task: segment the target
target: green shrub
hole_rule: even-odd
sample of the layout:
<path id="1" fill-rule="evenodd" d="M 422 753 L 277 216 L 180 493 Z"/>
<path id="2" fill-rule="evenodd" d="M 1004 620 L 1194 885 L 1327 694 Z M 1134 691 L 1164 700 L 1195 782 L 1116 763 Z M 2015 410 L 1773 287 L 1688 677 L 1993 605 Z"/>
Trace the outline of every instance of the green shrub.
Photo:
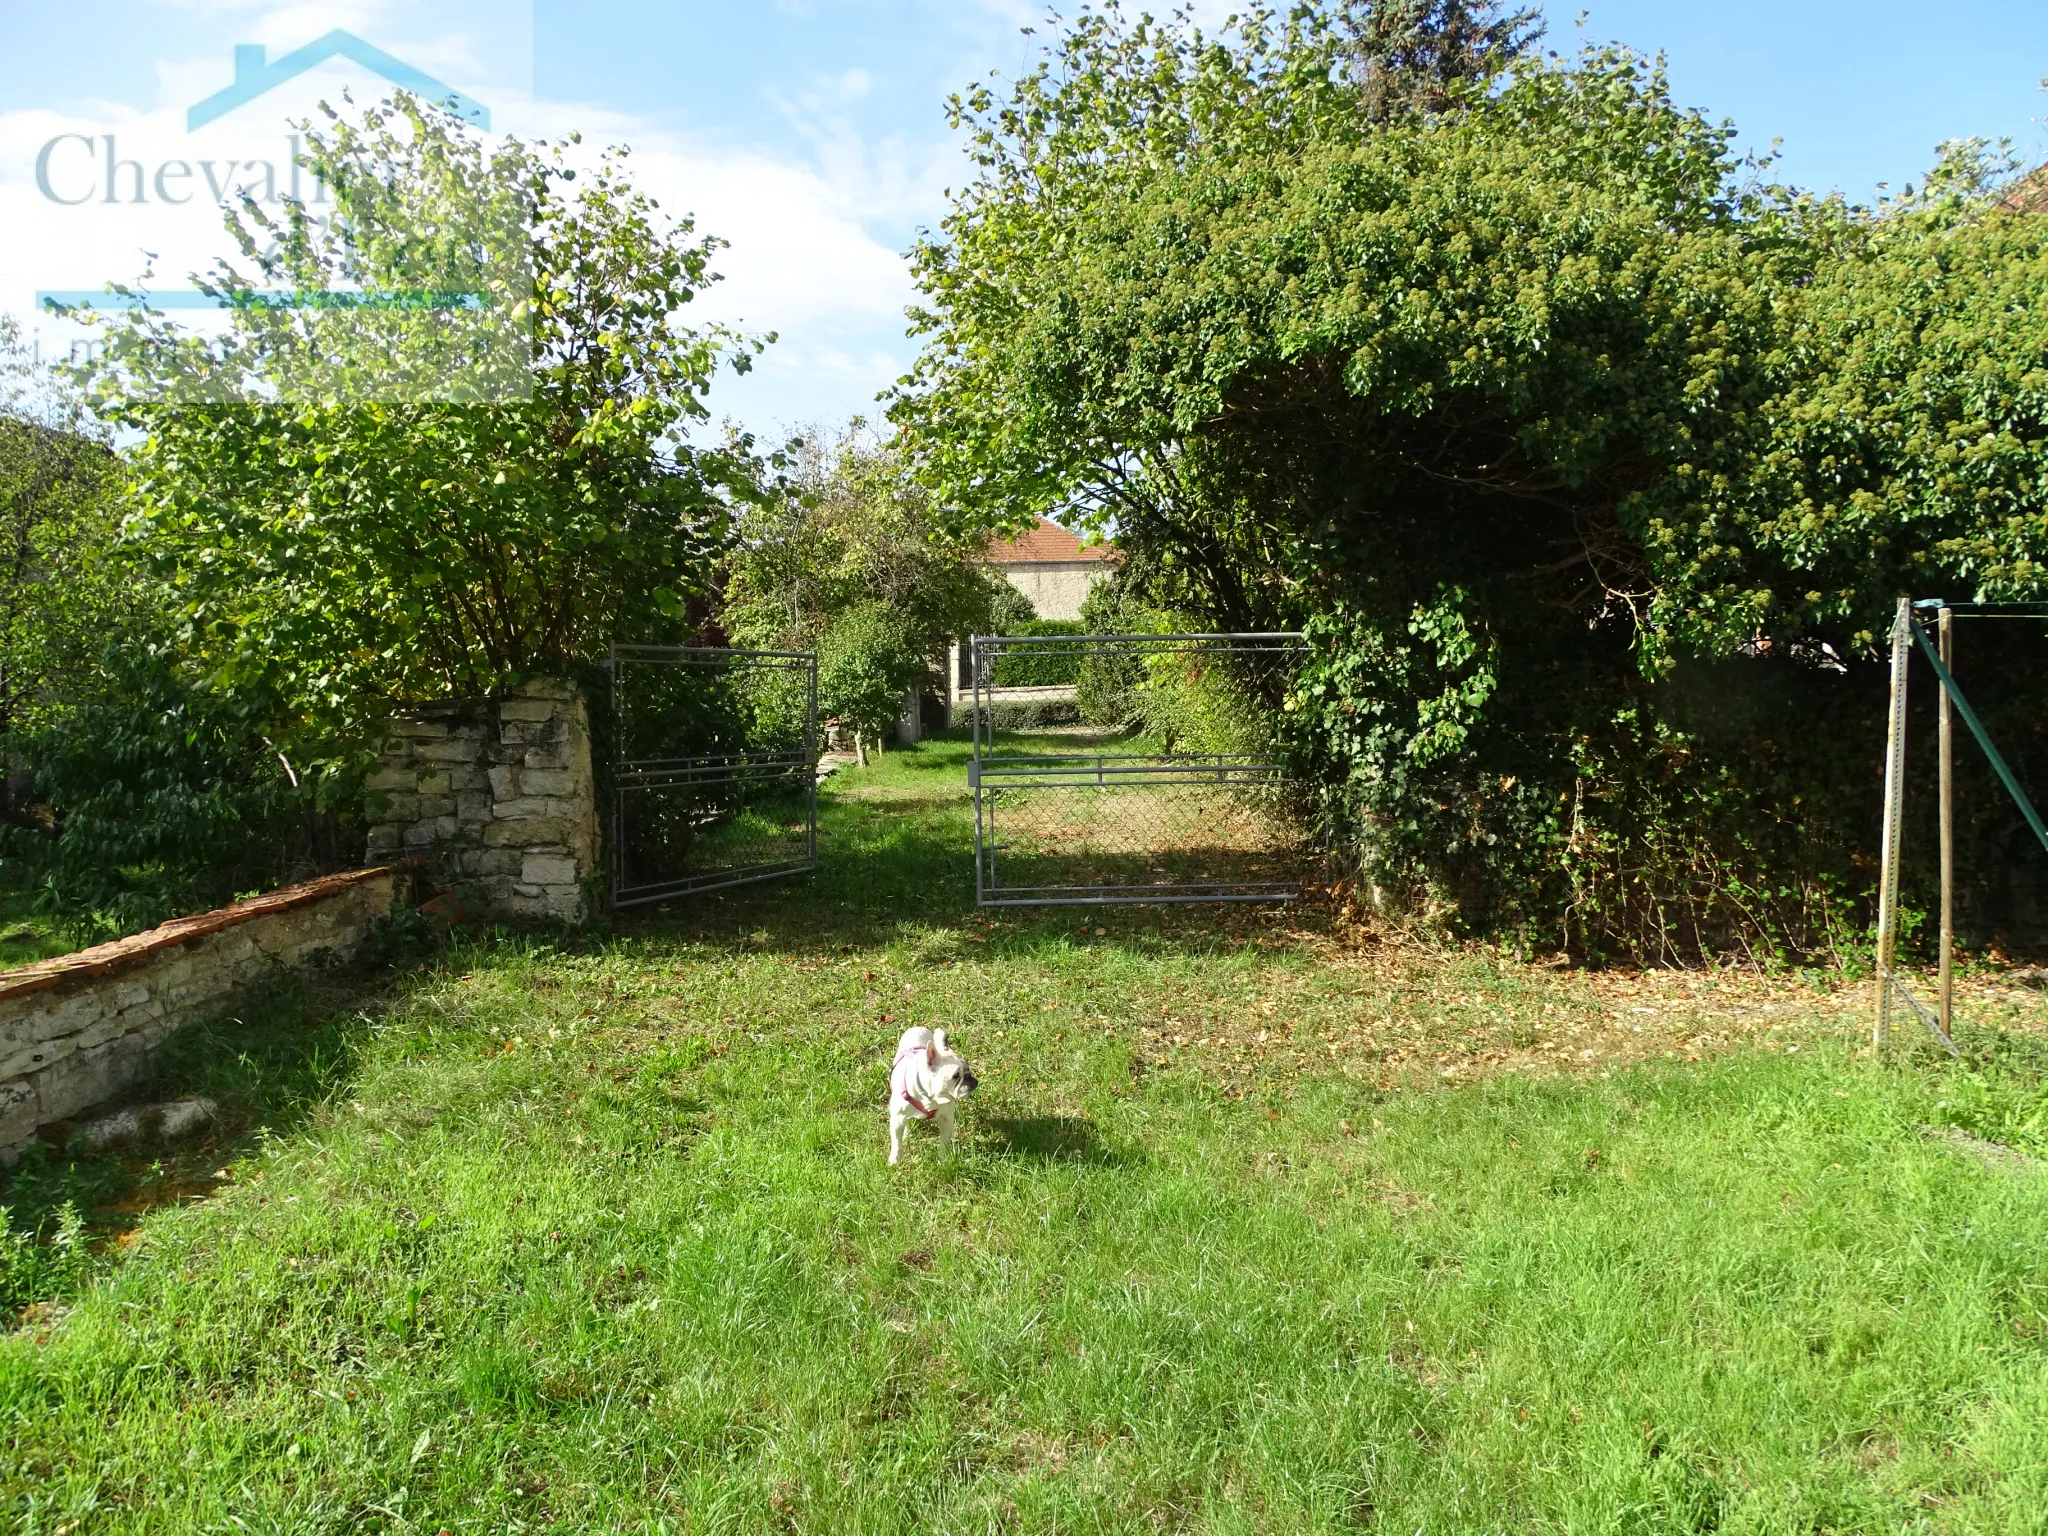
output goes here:
<path id="1" fill-rule="evenodd" d="M 73 711 L 29 745 L 37 796 L 50 808 L 51 826 L 7 829 L 6 875 L 83 941 L 113 937 L 354 861 L 361 851 L 352 817 L 359 778 L 349 761 L 288 763 L 267 737 L 273 702 L 252 690 L 216 691 L 184 682 L 161 653 L 144 649 L 110 654 L 111 697 Z"/>
<path id="2" fill-rule="evenodd" d="M 1070 687 L 1079 681 L 1083 658 L 1076 650 L 1040 653 L 1036 648 L 1020 649 L 998 655 L 992 670 L 992 687 Z M 1081 622 L 1033 619 L 1022 623 L 1003 633 L 1026 637 L 1071 636 L 1089 633 Z"/>
<path id="3" fill-rule="evenodd" d="M 85 1240 L 83 1221 L 75 1207 L 67 1202 L 57 1210 L 54 1228 L 46 1242 L 37 1233 L 14 1229 L 7 1208 L 0 1205 L 0 1314 L 13 1314 L 34 1303 L 53 1300 L 74 1293 L 92 1267 L 92 1254 Z"/>
<path id="4" fill-rule="evenodd" d="M 854 605 L 830 621 L 819 649 L 820 711 L 854 730 L 863 758 L 867 742 L 879 743 L 901 715 L 907 690 L 929 670 L 916 632 L 906 616 L 886 601 L 869 601 Z"/>
<path id="5" fill-rule="evenodd" d="M 1120 729 L 1137 723 L 1141 716 L 1136 693 L 1143 679 L 1143 663 L 1129 651 L 1098 647 L 1082 658 L 1077 681 L 1077 701 L 1082 717 L 1091 724 L 1108 729 Z M 1135 634 L 1162 632 L 1169 627 L 1160 615 L 1144 606 L 1127 593 L 1122 571 L 1092 588 L 1081 608 L 1081 622 L 1088 632 L 1098 634 Z"/>
<path id="6" fill-rule="evenodd" d="M 1006 635 L 1025 633 L 1024 625 L 1038 621 L 1037 611 L 1032 601 L 1007 581 L 998 577 L 995 581 L 988 614 L 989 634 Z"/>

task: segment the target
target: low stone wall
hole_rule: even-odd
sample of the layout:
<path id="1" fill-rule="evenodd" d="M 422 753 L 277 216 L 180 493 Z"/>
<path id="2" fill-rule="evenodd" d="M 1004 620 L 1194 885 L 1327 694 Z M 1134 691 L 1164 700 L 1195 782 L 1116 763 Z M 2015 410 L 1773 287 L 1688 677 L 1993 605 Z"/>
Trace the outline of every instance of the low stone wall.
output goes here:
<path id="1" fill-rule="evenodd" d="M 391 724 L 370 789 L 383 802 L 367 838 L 370 858 L 405 856 L 423 861 L 425 877 L 436 886 L 473 893 L 482 917 L 579 922 L 590 916 L 590 885 L 598 870 L 598 822 L 587 709 L 577 686 L 561 679 L 536 679 L 498 700 L 430 704 Z"/>
<path id="2" fill-rule="evenodd" d="M 390 866 L 321 877 L 202 915 L 176 920 L 145 933 L 0 974 L 0 1161 L 10 1165 L 40 1126 L 63 1120 L 120 1092 L 140 1075 L 150 1050 L 179 1028 L 223 1007 L 236 993 L 278 972 L 352 956 L 376 922 L 391 913 L 403 873 Z"/>

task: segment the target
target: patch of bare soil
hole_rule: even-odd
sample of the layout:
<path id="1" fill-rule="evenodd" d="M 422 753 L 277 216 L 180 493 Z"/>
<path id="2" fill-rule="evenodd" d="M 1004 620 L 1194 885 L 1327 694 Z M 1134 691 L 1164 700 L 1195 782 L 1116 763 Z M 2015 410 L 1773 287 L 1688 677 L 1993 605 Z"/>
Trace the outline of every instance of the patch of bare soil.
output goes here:
<path id="1" fill-rule="evenodd" d="M 1937 1128 L 1931 1126 L 1922 1128 L 1922 1134 L 1928 1138 L 1942 1140 L 1960 1152 L 1996 1168 L 2015 1173 L 2033 1172 L 2043 1166 L 2039 1160 L 2002 1143 L 1978 1137 L 1958 1127 Z"/>

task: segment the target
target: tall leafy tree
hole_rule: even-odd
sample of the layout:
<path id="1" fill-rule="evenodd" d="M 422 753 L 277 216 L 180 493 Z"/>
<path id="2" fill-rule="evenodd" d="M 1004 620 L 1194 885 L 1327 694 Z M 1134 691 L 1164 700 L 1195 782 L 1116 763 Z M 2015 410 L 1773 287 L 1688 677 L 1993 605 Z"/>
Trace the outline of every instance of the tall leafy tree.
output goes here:
<path id="1" fill-rule="evenodd" d="M 920 651 L 933 652 L 985 622 L 997 582 L 979 561 L 983 548 L 979 537 L 950 530 L 895 443 L 876 439 L 858 419 L 834 440 L 812 431 L 791 445 L 772 493 L 742 511 L 722 571 L 720 624 L 747 644 L 794 647 L 814 644 L 836 615 L 864 603 L 880 602 L 898 611 Z"/>
<path id="2" fill-rule="evenodd" d="M 1512 8 L 1470 0 L 1374 0 L 1371 4 L 1347 9 L 1343 22 L 1353 38 L 1350 62 L 1367 114 L 1381 121 L 1407 111 L 1441 111 L 1459 102 L 1460 87 L 1492 81 L 1523 59 L 1545 31 L 1540 11 L 1533 7 Z"/>
<path id="3" fill-rule="evenodd" d="M 1147 600 L 1234 627 L 1307 626 L 1318 656 L 1290 703 L 1300 752 L 1323 779 L 1364 874 L 1399 897 L 1577 942 L 1692 949 L 1764 927 L 1835 937 L 1856 885 L 1862 791 L 1843 792 L 1842 756 L 1862 750 L 1872 670 L 1863 661 L 1903 586 L 2003 597 L 2038 592 L 2036 496 L 2048 461 L 2032 315 L 2048 311 L 2034 216 L 1997 207 L 1995 167 L 1955 160 L 1912 205 L 1871 214 L 1770 184 L 1728 152 L 1731 131 L 1675 106 L 1660 70 L 1621 50 L 1559 60 L 1518 52 L 1512 28 L 1464 55 L 1388 46 L 1402 12 L 1335 3 L 1252 13 L 1219 33 L 1095 12 L 1071 24 L 1006 96 L 982 88 L 955 104 L 978 168 L 938 231 L 915 251 L 927 347 L 893 414 L 936 500 L 966 524 L 1011 526 L 1041 512 L 1114 526 L 1131 581 Z M 1376 71 L 1413 89 L 1361 101 Z"/>
<path id="4" fill-rule="evenodd" d="M 711 281 L 715 241 L 666 216 L 631 183 L 623 150 L 578 169 L 567 144 L 481 143 L 453 119 L 404 96 L 350 119 L 334 113 L 305 135 L 307 167 L 332 196 L 331 210 L 290 203 L 279 219 L 248 203 L 229 217 L 242 254 L 204 280 L 228 308 L 223 332 L 196 336 L 141 308 L 113 321 L 98 386 L 105 415 L 144 437 L 135 454 L 138 543 L 180 598 L 185 646 L 223 684 L 260 687 L 327 722 L 411 696 L 481 693 L 517 671 L 561 670 L 620 636 L 644 638 L 674 627 L 706 585 L 735 500 L 751 493 L 755 467 L 743 444 L 703 449 L 689 435 L 708 415 L 703 398 L 722 364 L 744 368 L 758 345 L 682 319 L 689 302 Z"/>
<path id="5" fill-rule="evenodd" d="M 767 647 L 819 649 L 821 706 L 853 729 L 863 761 L 868 741 L 879 743 L 901 713 L 907 691 L 927 683 L 952 640 L 989 629 L 994 605 L 1008 589 L 982 565 L 983 539 L 948 528 L 894 444 L 874 440 L 858 420 L 837 440 L 827 441 L 814 432 L 793 445 L 776 491 L 742 514 L 725 568 L 719 622 L 740 643 Z"/>
<path id="6" fill-rule="evenodd" d="M 99 425 L 61 378 L 38 364 L 14 320 L 0 316 L 0 767 L 6 808 L 19 810 L 29 789 L 25 748 L 27 739 L 63 712 L 100 691 L 98 664 L 104 643 L 134 602 L 133 586 L 115 553 L 123 470 Z"/>

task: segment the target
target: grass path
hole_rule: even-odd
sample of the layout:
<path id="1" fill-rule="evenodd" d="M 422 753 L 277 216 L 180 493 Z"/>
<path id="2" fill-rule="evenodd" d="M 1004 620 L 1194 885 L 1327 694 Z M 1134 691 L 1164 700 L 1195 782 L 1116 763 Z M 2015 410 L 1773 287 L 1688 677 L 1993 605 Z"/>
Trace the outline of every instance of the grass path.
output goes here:
<path id="1" fill-rule="evenodd" d="M 165 1085 L 209 1087 L 238 1109 L 216 1141 L 164 1162 L 40 1158 L 0 1189 L 20 1223 L 77 1197 L 117 1236 L 82 1291 L 39 1299 L 0 1340 L 0 1519 L 19 1532 L 862 1531 L 1994 1532 L 2048 1530 L 2048 1172 L 1980 1158 L 1930 1128 L 2048 1151 L 2039 1004 L 1980 993 L 1970 1062 L 1852 1060 L 1856 1003 L 1788 983 L 1585 975 L 1343 938 L 1305 914 L 1122 911 L 974 919 L 956 744 L 940 743 L 832 781 L 821 876 L 653 914 L 583 946 L 472 939 L 368 996 L 275 998 L 183 1043 Z M 950 1164 L 922 1141 L 888 1171 L 880 1099 L 896 1032 L 915 1022 L 955 1029 L 984 1083 Z"/>

